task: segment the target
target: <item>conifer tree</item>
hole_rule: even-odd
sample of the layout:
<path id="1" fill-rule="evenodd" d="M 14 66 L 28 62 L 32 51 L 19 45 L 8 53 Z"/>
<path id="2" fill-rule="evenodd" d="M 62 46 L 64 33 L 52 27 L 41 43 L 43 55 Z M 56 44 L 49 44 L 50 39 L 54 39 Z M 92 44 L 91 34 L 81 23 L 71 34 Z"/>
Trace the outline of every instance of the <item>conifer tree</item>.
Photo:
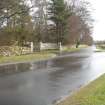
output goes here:
<path id="1" fill-rule="evenodd" d="M 64 38 L 65 40 L 67 28 L 67 23 L 69 16 L 70 15 L 69 10 L 65 2 L 63 1 L 65 0 L 51 0 L 49 7 L 49 11 L 50 19 L 54 24 L 55 25 L 56 33 L 57 43 L 60 44 L 58 43 L 63 43 Z"/>

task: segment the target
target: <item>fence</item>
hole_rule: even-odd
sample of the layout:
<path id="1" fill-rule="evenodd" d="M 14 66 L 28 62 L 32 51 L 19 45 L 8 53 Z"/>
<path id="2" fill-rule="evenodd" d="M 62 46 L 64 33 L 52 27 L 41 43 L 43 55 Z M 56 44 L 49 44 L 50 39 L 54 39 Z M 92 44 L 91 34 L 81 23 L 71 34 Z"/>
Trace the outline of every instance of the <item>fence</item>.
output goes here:
<path id="1" fill-rule="evenodd" d="M 44 50 L 51 49 L 57 49 L 58 47 L 58 45 L 54 43 L 44 43 L 40 42 L 40 50 Z"/>

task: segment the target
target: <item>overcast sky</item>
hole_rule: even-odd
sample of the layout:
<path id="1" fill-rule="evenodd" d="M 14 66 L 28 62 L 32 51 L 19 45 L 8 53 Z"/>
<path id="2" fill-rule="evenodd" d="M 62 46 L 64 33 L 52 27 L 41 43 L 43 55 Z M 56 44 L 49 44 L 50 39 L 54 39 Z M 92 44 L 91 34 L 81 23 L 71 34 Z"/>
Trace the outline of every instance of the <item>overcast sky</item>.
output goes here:
<path id="1" fill-rule="evenodd" d="M 93 9 L 94 9 L 91 14 L 92 14 L 93 18 L 94 19 L 95 19 L 94 25 L 94 29 L 93 36 L 94 40 L 105 40 L 105 0 L 85 0 L 88 1 L 91 3 Z"/>
<path id="2" fill-rule="evenodd" d="M 92 5 L 92 9 L 93 7 L 94 11 L 92 11 L 93 18 L 95 19 L 94 28 L 94 33 L 93 34 L 94 40 L 105 40 L 105 0 L 86 0 L 89 1 Z"/>

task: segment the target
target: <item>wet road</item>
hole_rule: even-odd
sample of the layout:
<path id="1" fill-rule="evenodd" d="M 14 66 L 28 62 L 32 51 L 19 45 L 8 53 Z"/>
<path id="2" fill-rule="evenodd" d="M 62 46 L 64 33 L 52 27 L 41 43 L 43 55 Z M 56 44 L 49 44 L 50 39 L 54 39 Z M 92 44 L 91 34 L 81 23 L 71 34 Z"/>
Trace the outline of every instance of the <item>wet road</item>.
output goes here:
<path id="1" fill-rule="evenodd" d="M 50 105 L 58 100 L 63 97 L 70 94 L 77 89 L 84 85 L 93 80 L 104 73 L 105 73 L 105 53 L 94 53 L 91 48 L 86 48 L 88 49 L 83 49 L 77 52 L 65 55 L 52 59 L 52 60 L 36 62 L 27 63 L 15 64 L 0 66 L 0 105 Z"/>

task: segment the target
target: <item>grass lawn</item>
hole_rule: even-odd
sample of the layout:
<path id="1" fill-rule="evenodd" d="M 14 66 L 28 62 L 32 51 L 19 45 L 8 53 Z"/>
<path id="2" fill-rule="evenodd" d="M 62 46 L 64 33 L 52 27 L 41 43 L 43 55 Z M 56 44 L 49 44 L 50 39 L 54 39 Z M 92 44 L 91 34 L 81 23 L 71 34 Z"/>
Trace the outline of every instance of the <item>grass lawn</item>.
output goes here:
<path id="1" fill-rule="evenodd" d="M 83 88 L 81 88 L 78 92 L 74 93 L 75 94 L 69 97 L 65 100 L 58 104 L 59 105 L 105 105 L 105 74 L 99 78 L 91 83 L 87 86 Z"/>
<path id="2" fill-rule="evenodd" d="M 105 52 L 105 45 L 104 47 L 100 46 L 97 45 L 96 48 L 97 48 L 95 52 Z"/>
<path id="3" fill-rule="evenodd" d="M 66 47 L 62 50 L 65 52 L 72 52 L 80 50 L 80 49 L 90 47 L 86 45 L 81 45 L 77 48 L 74 47 L 77 45 L 74 45 L 70 48 Z"/>
<path id="4" fill-rule="evenodd" d="M 57 56 L 57 55 L 59 52 L 59 50 L 46 50 L 48 51 L 43 51 L 32 54 L 23 55 L 17 56 L 10 56 L 8 57 L 0 56 L 0 62 L 1 64 L 4 63 L 20 62 L 31 61 L 35 61 L 42 60 L 50 58 Z M 82 47 L 78 47 L 80 48 L 75 49 L 77 48 L 67 48 L 62 51 L 64 52 L 71 52 L 80 50 Z"/>
<path id="5" fill-rule="evenodd" d="M 33 60 L 34 61 L 42 60 L 50 58 L 56 55 L 54 53 L 46 52 L 47 53 L 43 52 L 44 53 L 40 52 L 42 53 L 37 53 L 25 55 L 16 56 L 2 57 L 1 55 L 0 59 L 0 63 L 7 63 L 18 62 L 31 61 Z"/>

